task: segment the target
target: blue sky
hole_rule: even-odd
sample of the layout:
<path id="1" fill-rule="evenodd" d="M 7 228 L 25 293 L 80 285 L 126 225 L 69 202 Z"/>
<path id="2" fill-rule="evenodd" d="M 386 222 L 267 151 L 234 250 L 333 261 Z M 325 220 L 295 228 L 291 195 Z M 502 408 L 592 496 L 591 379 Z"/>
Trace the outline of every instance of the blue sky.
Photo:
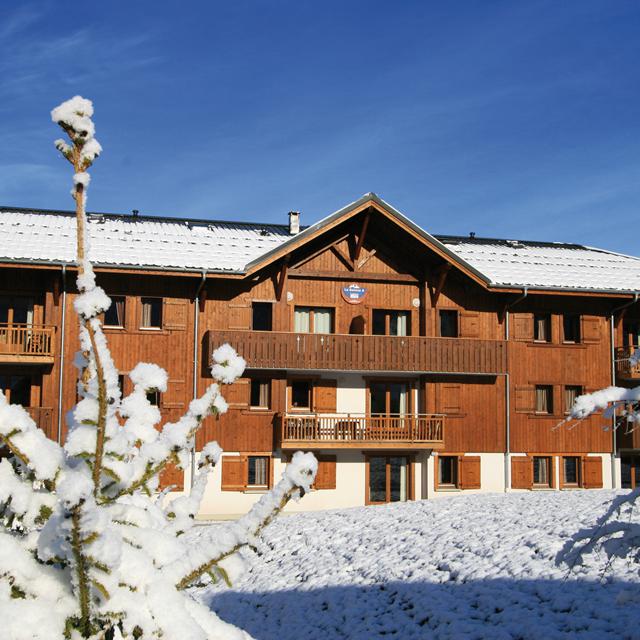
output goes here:
<path id="1" fill-rule="evenodd" d="M 373 190 L 431 232 L 579 242 L 640 255 L 637 232 L 640 196 L 640 3 L 625 0 L 401 2 L 235 0 L 231 2 L 143 0 L 94 3 L 25 0 L 1 5 L 0 205 L 71 209 L 70 168 L 57 154 L 51 141 L 59 135 L 49 116 L 50 108 L 78 93 L 95 101 L 97 136 L 105 152 L 93 167 L 89 203 L 90 210 L 227 219 L 285 222 L 288 210 L 301 210 L 306 225 Z"/>

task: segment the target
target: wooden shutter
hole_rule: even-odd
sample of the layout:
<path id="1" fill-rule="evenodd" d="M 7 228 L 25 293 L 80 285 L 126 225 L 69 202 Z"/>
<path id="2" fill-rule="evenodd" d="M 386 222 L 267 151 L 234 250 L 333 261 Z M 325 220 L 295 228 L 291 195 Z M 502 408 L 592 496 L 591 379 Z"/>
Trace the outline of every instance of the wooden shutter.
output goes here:
<path id="1" fill-rule="evenodd" d="M 174 490 L 179 491 L 184 490 L 184 472 L 182 469 L 178 469 L 175 464 L 168 464 L 161 473 L 159 479 L 159 489 L 162 490 L 170 486 L 174 486 Z"/>
<path id="2" fill-rule="evenodd" d="M 318 469 L 314 485 L 314 488 L 319 490 L 328 489 L 336 489 L 336 456 L 317 456 L 318 460 Z"/>
<path id="3" fill-rule="evenodd" d="M 250 378 L 240 378 L 230 385 L 221 385 L 222 394 L 229 405 L 230 408 L 243 409 L 249 407 L 250 399 Z"/>
<path id="4" fill-rule="evenodd" d="M 460 456 L 458 460 L 458 467 L 459 489 L 481 489 L 481 460 L 480 456 Z"/>
<path id="5" fill-rule="evenodd" d="M 513 313 L 510 317 L 510 332 L 513 340 L 528 341 L 533 341 L 534 335 L 534 327 L 533 314 L 527 313 Z"/>
<path id="6" fill-rule="evenodd" d="M 461 414 L 461 384 L 441 384 L 440 389 L 441 395 L 440 412 L 447 414 Z"/>
<path id="7" fill-rule="evenodd" d="M 182 299 L 164 298 L 163 301 L 163 328 L 174 330 L 186 330 L 188 307 L 187 301 Z"/>
<path id="8" fill-rule="evenodd" d="M 603 488 L 602 460 L 601 457 L 583 457 L 583 484 L 584 488 Z"/>
<path id="9" fill-rule="evenodd" d="M 318 379 L 314 385 L 314 411 L 321 413 L 335 413 L 337 409 L 337 380 L 333 379 Z"/>
<path id="10" fill-rule="evenodd" d="M 480 332 L 480 314 L 477 312 L 462 311 L 460 314 L 460 337 L 473 338 L 479 338 Z"/>
<path id="11" fill-rule="evenodd" d="M 251 329 L 252 319 L 252 307 L 251 302 L 247 299 L 240 299 L 228 303 L 228 329 L 247 330 Z"/>
<path id="12" fill-rule="evenodd" d="M 240 491 L 246 489 L 247 473 L 248 475 L 247 464 L 247 456 L 222 456 L 222 484 L 221 489 L 224 491 Z"/>
<path id="13" fill-rule="evenodd" d="M 523 385 L 521 386 L 516 386 L 514 392 L 514 408 L 517 413 L 533 413 L 535 410 L 535 387 L 532 385 Z"/>
<path id="14" fill-rule="evenodd" d="M 596 316 L 582 316 L 582 342 L 587 343 L 596 344 L 601 342 L 602 334 L 602 328 L 603 324 L 601 318 Z"/>
<path id="15" fill-rule="evenodd" d="M 514 489 L 531 489 L 533 480 L 533 467 L 531 458 L 525 456 L 511 457 L 511 487 Z"/>
<path id="16" fill-rule="evenodd" d="M 179 379 L 169 379 L 166 392 L 162 394 L 161 404 L 163 409 L 185 408 L 186 396 L 186 389 L 185 380 Z"/>

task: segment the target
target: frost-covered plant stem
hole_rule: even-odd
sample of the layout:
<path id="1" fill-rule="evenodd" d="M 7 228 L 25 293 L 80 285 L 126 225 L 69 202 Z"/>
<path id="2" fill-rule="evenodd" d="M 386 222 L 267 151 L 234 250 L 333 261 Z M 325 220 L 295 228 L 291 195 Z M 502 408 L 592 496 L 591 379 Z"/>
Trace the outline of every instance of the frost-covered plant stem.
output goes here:
<path id="1" fill-rule="evenodd" d="M 75 568 L 78 585 L 78 597 L 80 609 L 80 614 L 79 629 L 84 637 L 89 637 L 91 633 L 90 608 L 89 599 L 90 594 L 89 585 L 89 579 L 86 560 L 83 554 L 80 526 L 81 511 L 82 503 L 72 508 L 71 515 L 72 524 L 71 535 L 71 544 L 75 561 Z"/>

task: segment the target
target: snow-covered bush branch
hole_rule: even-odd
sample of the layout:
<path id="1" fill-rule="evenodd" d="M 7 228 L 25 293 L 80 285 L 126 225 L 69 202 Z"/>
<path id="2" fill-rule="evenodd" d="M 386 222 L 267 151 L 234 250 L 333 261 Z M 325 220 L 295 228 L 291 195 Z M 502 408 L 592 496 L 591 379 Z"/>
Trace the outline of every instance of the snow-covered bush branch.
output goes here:
<path id="1" fill-rule="evenodd" d="M 289 501 L 305 495 L 315 478 L 318 463 L 311 454 L 296 453 L 280 481 L 237 523 L 216 529 L 216 535 L 192 549 L 183 535 L 193 525 L 211 468 L 219 461 L 222 451 L 215 442 L 204 448 L 191 492 L 168 503 L 164 493 L 158 494 L 159 475 L 170 463 L 184 469 L 189 461 L 191 443 L 204 418 L 227 411 L 220 385 L 230 384 L 243 373 L 245 362 L 229 345 L 222 345 L 213 353 L 212 372 L 215 381 L 202 396 L 192 401 L 183 417 L 160 428 L 161 412 L 147 400 L 150 392 L 167 390 L 167 373 L 155 364 L 139 363 L 129 374 L 134 391 L 122 399 L 116 371 L 99 316 L 110 307 L 110 299 L 97 284 L 90 261 L 85 206 L 90 177 L 87 171 L 102 150 L 95 137 L 92 102 L 77 96 L 52 110 L 52 118 L 69 137 L 70 143 L 58 139 L 54 145 L 74 167 L 72 195 L 76 203 L 78 278 L 74 306 L 79 318 L 80 351 L 76 358 L 79 401 L 67 417 L 69 431 L 64 448 L 46 438 L 23 407 L 11 405 L 0 395 L 0 442 L 11 455 L 0 464 L 0 615 L 11 622 L 5 637 L 38 639 L 121 638 L 154 638 L 194 640 L 247 637 L 245 633 L 223 622 L 190 596 L 186 588 L 206 576 L 229 581 L 225 561 L 255 540 L 256 536 Z"/>

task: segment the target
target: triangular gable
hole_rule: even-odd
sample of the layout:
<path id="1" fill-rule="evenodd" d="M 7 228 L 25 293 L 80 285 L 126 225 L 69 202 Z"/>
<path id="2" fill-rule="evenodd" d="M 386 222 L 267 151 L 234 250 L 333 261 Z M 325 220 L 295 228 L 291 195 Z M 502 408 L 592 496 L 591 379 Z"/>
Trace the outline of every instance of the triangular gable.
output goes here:
<path id="1" fill-rule="evenodd" d="M 305 229 L 276 248 L 268 252 L 246 265 L 245 269 L 246 275 L 250 275 L 277 261 L 332 230 L 340 225 L 366 211 L 374 211 L 382 215 L 442 258 L 446 262 L 455 266 L 461 271 L 483 286 L 487 286 L 489 282 L 487 277 L 460 258 L 442 243 L 404 215 L 373 193 L 368 193 L 356 201 L 337 211 Z"/>

